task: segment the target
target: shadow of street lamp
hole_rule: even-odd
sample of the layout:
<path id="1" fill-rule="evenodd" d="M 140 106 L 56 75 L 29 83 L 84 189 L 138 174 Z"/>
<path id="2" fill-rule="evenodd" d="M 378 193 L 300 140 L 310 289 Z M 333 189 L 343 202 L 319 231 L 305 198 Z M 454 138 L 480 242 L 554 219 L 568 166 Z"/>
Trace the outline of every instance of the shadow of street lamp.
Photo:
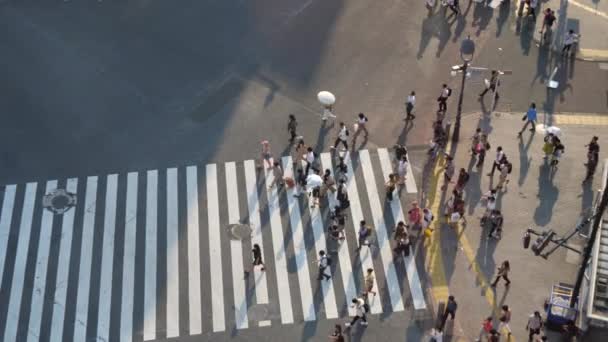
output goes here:
<path id="1" fill-rule="evenodd" d="M 452 72 L 454 73 L 459 71 L 463 72 L 462 73 L 461 87 L 458 102 L 457 111 L 453 133 L 452 138 L 452 143 L 457 143 L 459 139 L 460 128 L 461 124 L 462 106 L 465 86 L 467 75 L 467 71 L 469 64 L 473 59 L 475 50 L 475 43 L 470 39 L 470 35 L 462 41 L 460 49 L 460 56 L 463 64 L 459 66 L 452 66 Z"/>

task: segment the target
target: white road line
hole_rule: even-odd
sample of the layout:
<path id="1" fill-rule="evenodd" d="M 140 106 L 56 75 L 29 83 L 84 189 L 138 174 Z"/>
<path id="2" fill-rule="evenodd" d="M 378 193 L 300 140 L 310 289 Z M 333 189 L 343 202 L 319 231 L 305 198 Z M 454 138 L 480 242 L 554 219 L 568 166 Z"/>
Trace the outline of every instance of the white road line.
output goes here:
<path id="1" fill-rule="evenodd" d="M 100 278 L 100 288 L 98 310 L 98 317 L 97 338 L 106 341 L 109 339 L 109 332 L 112 292 L 113 264 L 113 259 L 115 239 L 116 213 L 117 198 L 118 174 L 112 174 L 107 176 L 107 186 L 105 204 L 104 226 L 101 269 Z"/>
<path id="2" fill-rule="evenodd" d="M 378 190 L 374 176 L 370 157 L 368 150 L 364 150 L 359 153 L 362 169 L 366 186 L 374 223 L 377 239 L 378 246 L 380 250 L 381 256 L 386 277 L 386 286 L 389 292 L 393 312 L 404 311 L 403 301 L 394 263 L 394 260 L 386 227 L 384 220 L 382 203 L 378 195 Z"/>
<path id="3" fill-rule="evenodd" d="M 166 291 L 166 330 L 167 338 L 170 338 L 179 336 L 179 264 L 178 207 L 178 176 L 176 168 L 169 168 L 167 171 L 167 210 L 166 214 L 167 222 L 166 228 L 167 238 L 167 265 L 166 263 L 167 270 L 166 274 L 167 278 Z"/>
<path id="4" fill-rule="evenodd" d="M 224 288 L 223 282 L 221 249 L 219 208 L 217 174 L 217 169 L 215 164 L 207 164 L 206 169 L 207 195 L 208 215 L 209 246 L 210 260 L 211 288 L 213 323 L 213 332 L 225 331 L 225 319 L 223 294 Z"/>
<path id="5" fill-rule="evenodd" d="M 312 290 L 310 280 L 307 256 L 307 251 L 304 240 L 303 227 L 300 212 L 300 207 L 298 202 L 294 197 L 294 188 L 287 189 L 288 209 L 290 217 L 290 221 L 292 230 L 292 238 L 294 247 L 296 264 L 302 303 L 303 316 L 305 321 L 315 321 L 316 317 Z M 282 162 L 285 177 L 294 177 L 291 157 L 287 156 L 282 158 Z"/>
<path id="6" fill-rule="evenodd" d="M 83 220 L 82 235 L 82 240 L 80 258 L 77 300 L 74 329 L 74 341 L 86 341 L 86 333 L 88 313 L 92 262 L 93 244 L 95 225 L 95 213 L 97 190 L 98 180 L 97 176 L 87 177 L 87 183 L 84 207 L 85 209 Z M 58 335 L 59 339 L 63 337 Z"/>
<path id="7" fill-rule="evenodd" d="M 243 247 L 241 241 L 237 239 L 230 239 L 230 243 L 232 267 L 233 286 L 235 309 L 235 321 L 237 329 L 243 329 L 248 328 L 248 324 L 246 287 L 244 277 L 243 254 Z M 237 180 L 236 165 L 233 161 L 225 164 L 228 211 L 228 224 L 240 224 L 239 198 L 238 199 Z"/>
<path id="8" fill-rule="evenodd" d="M 347 186 L 348 196 L 350 203 L 351 215 L 355 236 L 358 237 L 358 230 L 360 221 L 364 219 L 363 216 L 354 174 L 354 170 L 350 158 L 350 153 L 347 153 L 344 159 L 348 169 L 348 175 Z M 361 278 L 365 275 L 367 269 L 374 268 L 371 256 L 370 248 L 362 247 L 359 254 L 362 269 Z M 381 293 L 378 291 L 376 296 L 371 300 L 370 307 L 371 313 L 375 314 L 382 313 L 381 297 Z M 374 288 L 378 289 L 377 280 L 374 276 Z"/>
<path id="9" fill-rule="evenodd" d="M 409 256 L 404 258 L 405 266 L 414 307 L 416 309 L 425 309 L 426 305 L 422 288 L 419 276 L 417 269 L 413 252 L 410 247 L 410 252 Z M 378 149 L 378 153 L 385 181 L 388 181 L 388 174 L 392 172 L 391 162 L 387 149 Z M 405 222 L 404 214 L 399 196 L 394 196 L 393 201 L 390 202 L 393 216 L 396 222 L 402 221 Z M 408 173 L 408 179 L 414 176 Z"/>
<path id="10" fill-rule="evenodd" d="M 7 185 L 4 191 L 5 193 L 2 206 L 2 210 L 0 216 L 0 285 L 2 282 L 5 263 L 7 247 L 12 219 L 15 198 L 16 190 L 16 185 Z"/>
<path id="11" fill-rule="evenodd" d="M 257 189 L 257 183 L 255 167 L 255 162 L 252 160 L 246 160 L 244 163 L 247 199 L 248 205 L 249 221 L 252 231 L 252 244 L 258 244 L 263 251 L 264 251 L 259 210 L 259 197 Z M 254 270 L 255 288 L 256 298 L 257 304 L 268 304 L 269 302 L 267 283 L 266 273 L 257 268 Z M 270 326 L 270 321 L 259 321 L 258 326 Z"/>
<path id="12" fill-rule="evenodd" d="M 146 206 L 146 234 L 145 244 L 144 307 L 144 314 L 143 339 L 147 341 L 156 339 L 156 300 L 157 294 L 156 290 L 157 274 L 157 243 L 158 239 L 157 234 L 157 222 L 158 218 L 157 214 L 158 202 L 157 194 L 158 190 L 158 170 L 148 170 L 147 175 Z"/>
<path id="13" fill-rule="evenodd" d="M 356 313 L 356 309 L 350 305 L 350 299 L 357 297 L 356 285 L 353 273 L 347 240 L 346 239 L 342 241 L 338 251 L 338 255 L 343 284 L 350 316 L 354 316 Z M 334 176 L 330 153 L 322 153 L 321 155 L 322 169 L 329 169 Z M 328 192 L 327 195 L 330 206 L 337 202 L 335 194 Z"/>
<path id="14" fill-rule="evenodd" d="M 70 209 L 63 214 L 63 219 L 61 233 L 57 271 L 51 327 L 50 338 L 50 342 L 59 342 L 63 340 L 63 327 L 65 315 L 65 309 L 67 294 L 67 288 L 69 276 L 69 268 L 71 253 L 73 234 L 73 229 L 76 207 Z M 78 179 L 72 178 L 67 180 L 66 190 L 70 193 L 77 193 L 77 187 Z"/>
<path id="15" fill-rule="evenodd" d="M 37 183 L 28 183 L 26 186 L 21 218 L 14 268 L 14 272 L 12 282 L 7 315 L 5 332 L 3 341 L 16 341 L 17 330 L 21 306 L 21 302 L 24 285 L 25 272 L 32 226 L 33 212 L 36 200 L 36 195 Z"/>
<path id="16" fill-rule="evenodd" d="M 138 172 L 132 172 L 127 174 L 127 185 L 124 232 L 123 274 L 122 283 L 121 322 L 120 328 L 121 334 L 121 341 L 131 342 L 133 338 L 133 309 L 135 261 L 137 224 L 136 226 L 137 210 Z"/>
<path id="17" fill-rule="evenodd" d="M 314 208 L 308 206 L 314 238 L 316 254 L 317 257 L 314 262 L 318 262 L 320 251 L 324 251 L 328 253 L 326 244 L 322 218 L 322 216 L 318 207 Z M 329 319 L 333 319 L 338 317 L 337 308 L 333 286 L 333 281 L 331 278 L 326 281 L 325 279 L 321 280 L 321 289 L 322 289 L 324 305 L 326 313 L 326 317 Z M 327 267 L 325 271 L 326 274 L 331 276 L 331 268 Z M 318 272 L 318 263 L 316 265 Z"/>
<path id="18" fill-rule="evenodd" d="M 187 184 L 187 220 L 188 242 L 188 259 L 189 299 L 188 303 L 189 309 L 189 331 L 190 335 L 197 335 L 202 333 L 202 310 L 201 291 L 200 258 L 199 217 L 199 212 L 197 166 L 190 166 L 186 168 Z"/>
<path id="19" fill-rule="evenodd" d="M 30 317 L 27 338 L 28 342 L 37 342 L 39 339 L 41 325 L 42 313 L 44 302 L 45 290 L 51 239 L 54 214 L 50 211 L 43 208 L 40 231 L 36 265 L 30 311 Z M 45 194 L 57 188 L 57 180 L 47 181 Z"/>
<path id="20" fill-rule="evenodd" d="M 270 221 L 273 244 L 275 263 L 275 269 L 277 280 L 277 284 L 279 299 L 279 304 L 281 315 L 281 320 L 283 324 L 288 324 L 293 323 L 293 316 L 291 298 L 286 259 L 286 250 L 284 244 L 284 237 L 281 218 L 278 194 L 276 190 L 276 185 L 271 189 L 267 190 L 268 194 L 268 207 L 270 214 Z M 271 170 L 265 170 L 266 174 L 266 187 L 273 183 L 274 176 Z"/>
<path id="21" fill-rule="evenodd" d="M 405 181 L 405 185 L 407 193 L 416 193 L 418 192 L 417 187 L 415 181 L 415 177 L 413 173 L 411 161 L 408 154 L 407 158 L 408 158 L 407 172 L 407 176 Z M 388 157 L 388 153 L 386 149 L 380 149 L 377 151 L 383 150 L 387 155 Z M 392 173 L 392 170 L 391 172 L 388 173 Z"/>

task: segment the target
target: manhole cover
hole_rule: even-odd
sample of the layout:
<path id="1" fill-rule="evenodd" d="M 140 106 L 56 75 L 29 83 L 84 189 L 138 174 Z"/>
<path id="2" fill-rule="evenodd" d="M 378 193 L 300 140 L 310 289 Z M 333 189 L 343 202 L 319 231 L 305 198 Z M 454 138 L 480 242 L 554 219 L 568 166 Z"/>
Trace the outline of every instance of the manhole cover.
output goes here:
<path id="1" fill-rule="evenodd" d="M 228 226 L 228 230 L 232 240 L 243 240 L 248 238 L 251 237 L 252 232 L 252 228 L 247 224 L 232 224 Z"/>
<path id="2" fill-rule="evenodd" d="M 266 304 L 253 304 L 248 311 L 248 317 L 253 320 L 256 321 L 260 321 L 267 320 L 268 318 L 268 312 L 269 314 L 268 305 Z"/>
<path id="3" fill-rule="evenodd" d="M 63 214 L 75 205 L 77 200 L 76 194 L 67 192 L 65 189 L 54 189 L 43 197 L 43 201 L 42 202 L 44 207 L 49 210 L 56 214 Z"/>

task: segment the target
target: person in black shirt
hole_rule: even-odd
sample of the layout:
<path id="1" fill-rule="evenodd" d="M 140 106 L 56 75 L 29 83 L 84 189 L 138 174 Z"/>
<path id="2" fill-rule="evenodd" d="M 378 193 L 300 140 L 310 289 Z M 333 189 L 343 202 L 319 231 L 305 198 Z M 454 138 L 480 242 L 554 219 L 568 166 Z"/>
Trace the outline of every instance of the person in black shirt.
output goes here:
<path id="1" fill-rule="evenodd" d="M 549 39 L 550 35 L 552 31 L 552 26 L 556 19 L 555 14 L 555 12 L 549 8 L 548 8 L 544 11 L 543 24 L 540 32 L 542 36 L 542 37 L 545 41 L 546 43 Z M 546 34 L 542 35 L 544 30 Z"/>
<path id="2" fill-rule="evenodd" d="M 342 333 L 342 329 L 341 325 L 337 324 L 336 323 L 334 330 L 334 332 L 330 335 L 329 336 L 329 341 L 332 342 L 345 342 L 344 337 Z"/>
<path id="3" fill-rule="evenodd" d="M 262 259 L 262 252 L 260 247 L 257 243 L 253 245 L 252 254 L 253 258 L 252 265 L 252 270 L 257 266 L 261 265 L 262 266 L 260 270 L 265 272 L 265 266 Z M 245 270 L 245 274 L 247 275 L 251 272 L 246 270 Z"/>
<path id="4" fill-rule="evenodd" d="M 587 163 L 584 164 L 587 168 L 586 176 L 582 183 L 584 183 L 592 178 L 596 170 L 599 159 L 599 154 L 600 148 L 598 142 L 598 136 L 594 136 L 588 145 L 585 146 L 588 148 L 587 159 L 588 157 Z"/>

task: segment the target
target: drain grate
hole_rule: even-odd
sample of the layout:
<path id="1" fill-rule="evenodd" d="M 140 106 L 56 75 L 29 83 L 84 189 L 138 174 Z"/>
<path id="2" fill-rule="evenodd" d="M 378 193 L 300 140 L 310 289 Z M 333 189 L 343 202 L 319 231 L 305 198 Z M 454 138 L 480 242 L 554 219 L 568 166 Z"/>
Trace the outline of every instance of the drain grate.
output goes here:
<path id="1" fill-rule="evenodd" d="M 65 189 L 55 189 L 50 192 L 44 196 L 42 201 L 43 207 L 51 211 L 55 214 L 62 214 L 64 213 L 76 205 L 77 199 L 76 194 L 67 192 Z"/>
<path id="2" fill-rule="evenodd" d="M 228 232 L 232 240 L 244 240 L 250 238 L 252 234 L 252 228 L 247 224 L 231 224 L 229 225 L 228 226 Z"/>

